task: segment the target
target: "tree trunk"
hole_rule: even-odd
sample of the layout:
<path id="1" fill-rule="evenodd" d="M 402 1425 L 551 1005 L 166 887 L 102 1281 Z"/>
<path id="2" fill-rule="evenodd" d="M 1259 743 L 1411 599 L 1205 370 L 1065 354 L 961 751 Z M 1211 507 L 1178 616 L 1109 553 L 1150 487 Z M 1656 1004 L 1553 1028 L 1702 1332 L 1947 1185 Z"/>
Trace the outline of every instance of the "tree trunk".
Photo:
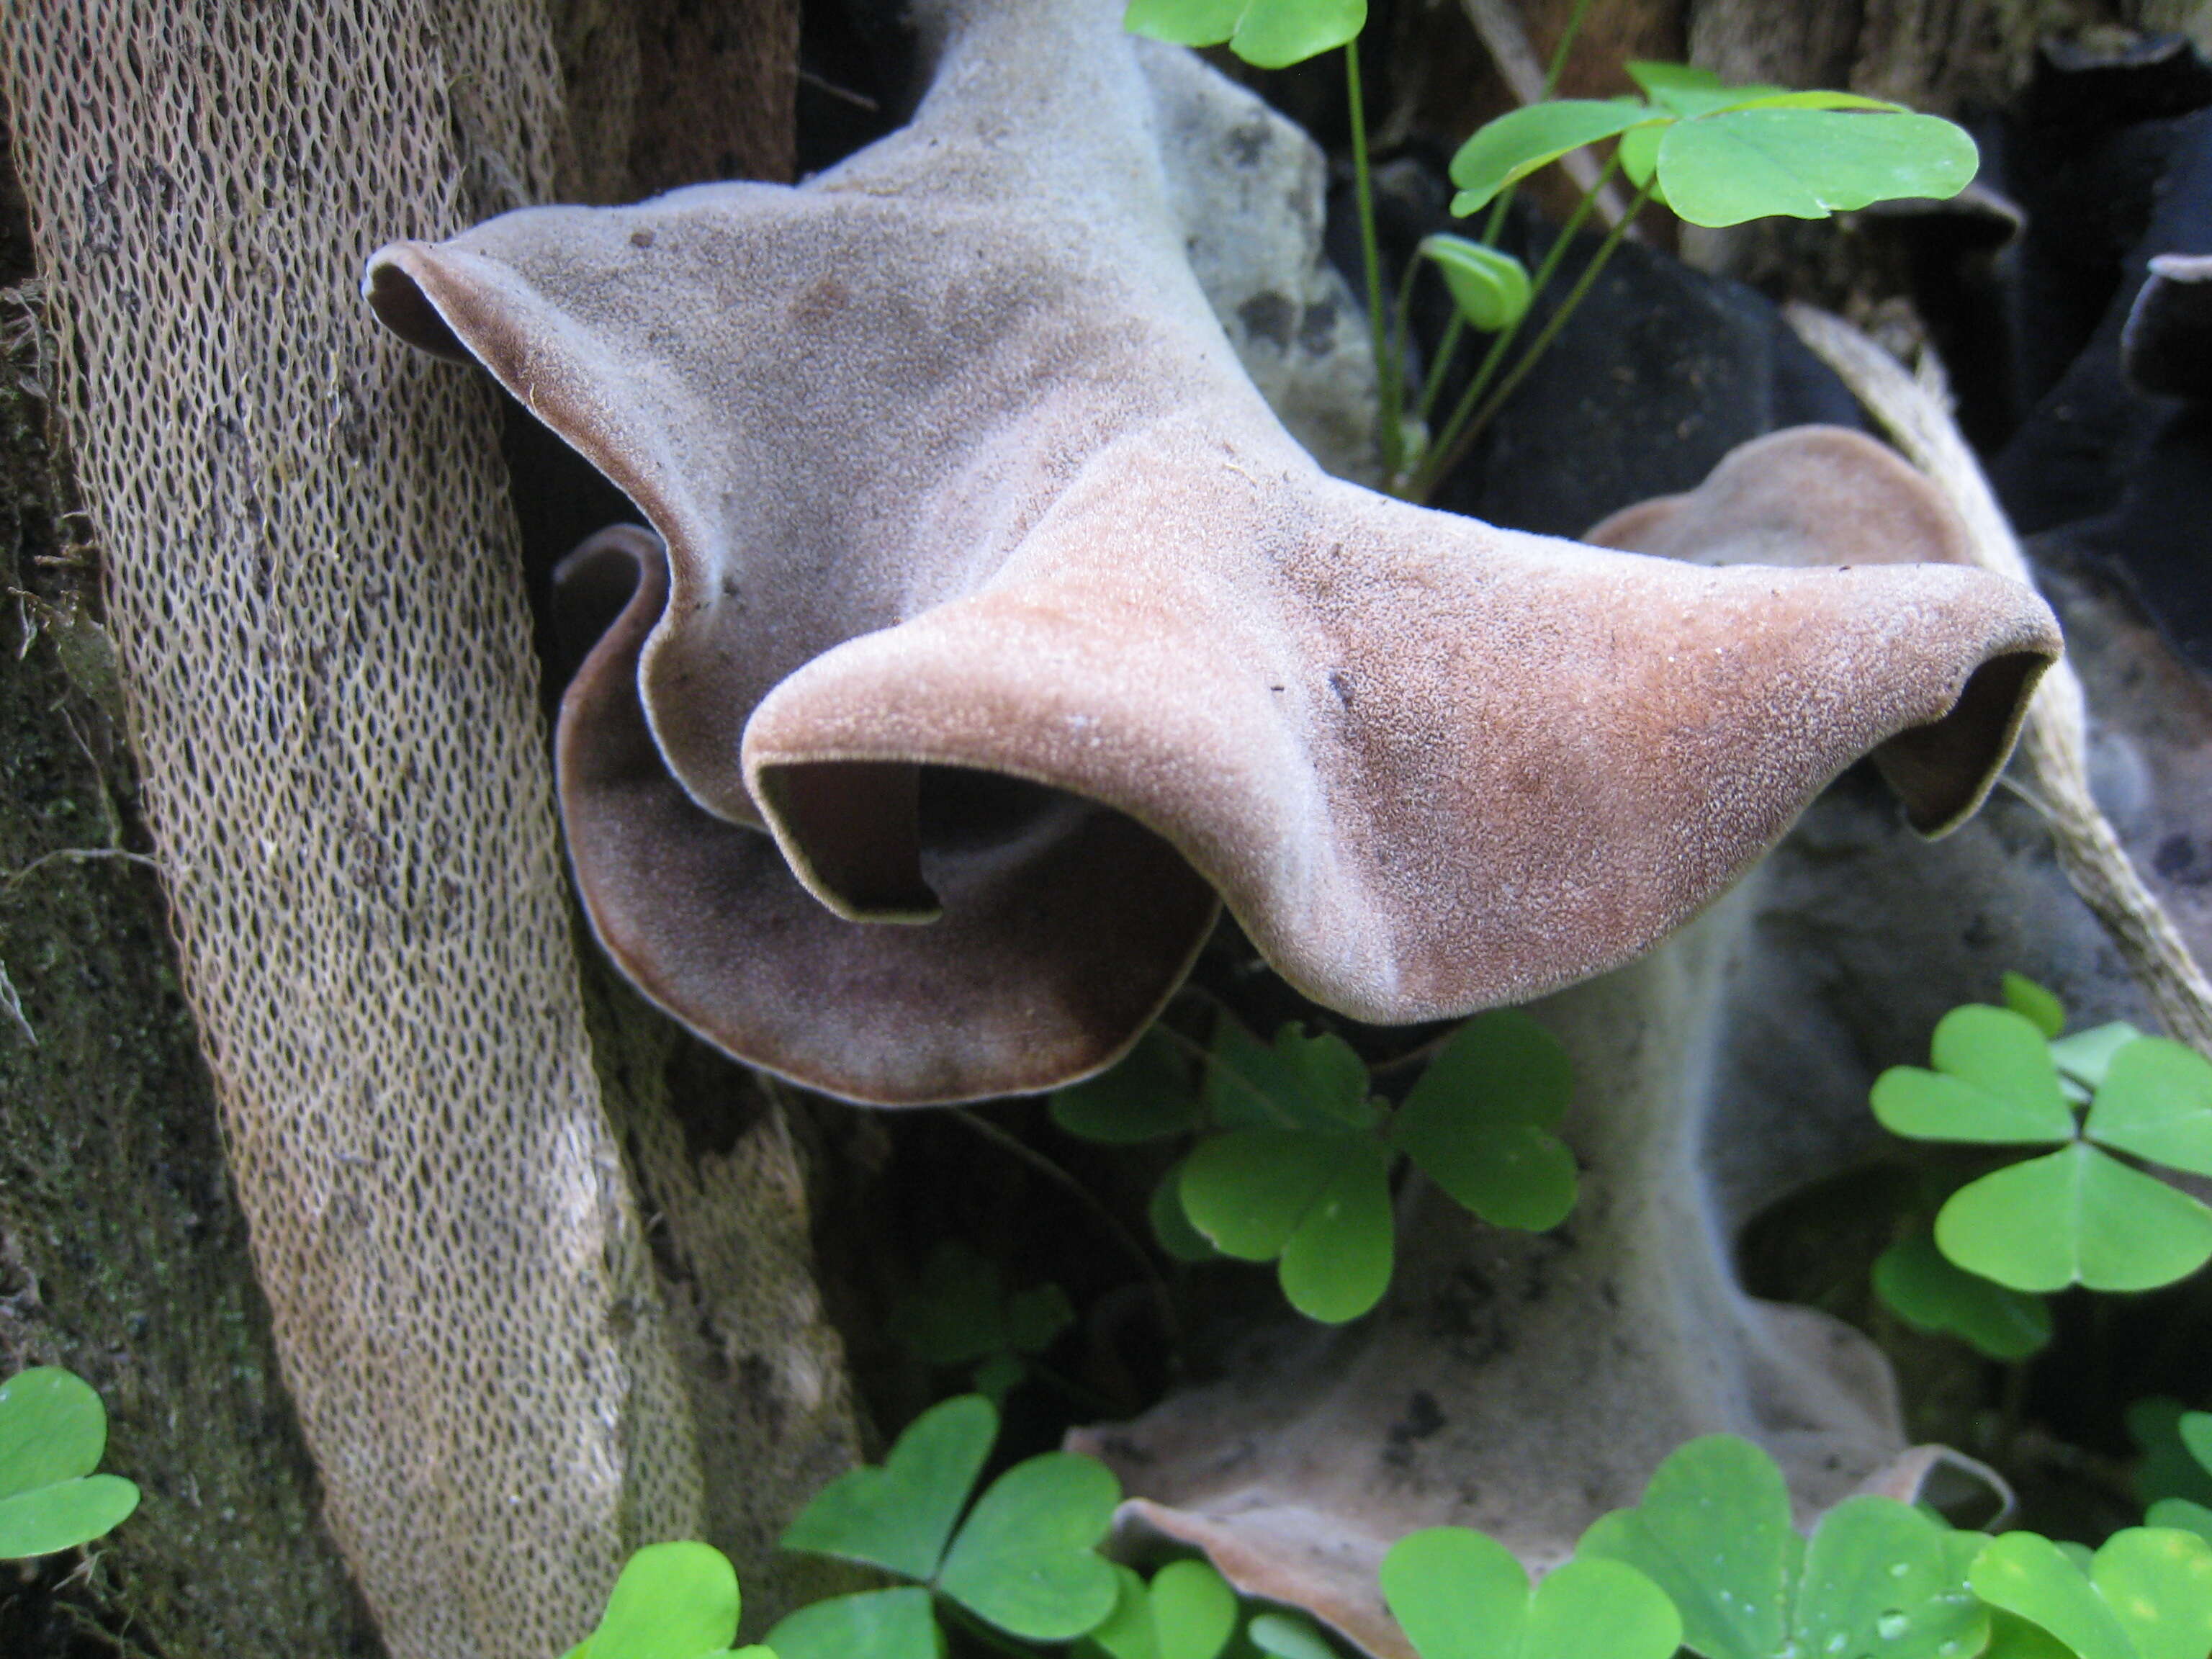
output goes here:
<path id="1" fill-rule="evenodd" d="M 50 1595 L 76 1560 L 62 1556 L 0 1597 L 0 1651 L 57 1655 L 69 1624 L 82 1621 L 174 1659 L 287 1654 L 371 1656 L 382 1651 L 336 1548 L 319 1522 L 319 1489 L 284 1392 L 240 1214 L 226 1173 L 213 1090 L 181 997 L 160 884 L 138 860 L 147 846 L 131 761 L 120 741 L 112 648 L 100 622 L 98 548 L 72 541 L 84 526 L 56 509 L 70 488 L 43 440 L 53 368 L 18 189 L 0 148 L 0 587 L 8 596 L 0 618 L 0 1376 L 39 1363 L 67 1364 L 96 1385 L 111 1411 L 107 1468 L 137 1480 L 144 1496 L 134 1519 L 91 1553 L 95 1569 L 58 1603 Z"/>

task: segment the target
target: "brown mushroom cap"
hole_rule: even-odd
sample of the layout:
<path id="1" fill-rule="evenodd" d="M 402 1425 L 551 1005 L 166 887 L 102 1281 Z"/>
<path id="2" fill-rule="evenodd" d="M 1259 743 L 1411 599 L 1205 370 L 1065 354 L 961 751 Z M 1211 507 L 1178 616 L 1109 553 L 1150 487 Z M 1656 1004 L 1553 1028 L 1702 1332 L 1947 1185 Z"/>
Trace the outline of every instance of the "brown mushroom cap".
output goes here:
<path id="1" fill-rule="evenodd" d="M 1892 451 L 1859 433 L 1814 425 L 1776 432 L 1732 450 L 1696 491 L 1643 502 L 1615 514 L 1586 533 L 1594 544 L 1717 566 L 1747 564 L 1806 568 L 1973 564 L 1964 526 L 1935 486 Z M 1979 807 L 2010 751 L 2035 684 L 2056 653 L 2052 641 L 1991 654 L 1974 667 L 1942 715 L 1908 726 L 1871 749 L 1871 759 L 1902 800 L 1912 827 L 1932 837 L 1949 832 Z M 1950 650 L 1967 646 L 1954 636 Z"/>
<path id="2" fill-rule="evenodd" d="M 631 559 L 637 586 L 567 699 L 561 732 L 562 805 L 585 903 L 610 951 L 666 1006 L 729 1050 L 833 1093 L 915 1103 L 1045 1087 L 1109 1063 L 1173 988 L 1208 924 L 1213 888 L 1291 984 L 1365 1020 L 1426 1019 L 1530 996 L 1635 955 L 1726 886 L 1844 765 L 1952 712 L 1987 663 L 2055 655 L 2057 629 L 2034 594 L 1979 571 L 1948 566 L 1708 569 L 1510 532 L 1403 505 L 1325 477 L 1281 429 L 1243 374 L 1191 276 L 1164 186 L 1144 58 L 1105 6 L 976 7 L 915 125 L 803 187 L 702 186 L 626 210 L 526 210 L 439 245 L 395 244 L 372 261 L 368 292 L 380 317 L 427 349 L 467 352 L 634 499 L 666 545 L 666 588 L 651 538 L 624 532 L 589 556 Z M 2011 726 L 1970 721 L 1978 748 L 1936 755 L 1931 823 L 1985 787 Z M 1997 675 L 2016 703 L 2033 675 L 2026 665 Z"/>

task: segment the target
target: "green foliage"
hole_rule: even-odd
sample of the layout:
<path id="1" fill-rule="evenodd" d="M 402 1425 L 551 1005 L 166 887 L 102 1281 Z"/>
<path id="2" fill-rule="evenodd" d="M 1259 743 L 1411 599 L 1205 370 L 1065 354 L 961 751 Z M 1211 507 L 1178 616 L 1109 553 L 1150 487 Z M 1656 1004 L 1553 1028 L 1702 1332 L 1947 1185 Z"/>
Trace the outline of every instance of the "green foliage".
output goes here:
<path id="1" fill-rule="evenodd" d="M 736 1570 L 720 1551 L 700 1542 L 676 1541 L 650 1545 L 635 1552 L 622 1569 L 599 1625 L 565 1659 L 779 1659 L 769 1648 L 756 1646 L 732 1650 L 741 1605 Z"/>
<path id="2" fill-rule="evenodd" d="M 1424 238 L 1418 252 L 1437 264 L 1461 317 L 1478 330 L 1493 333 L 1518 321 L 1528 310 L 1533 295 L 1529 275 L 1520 261 L 1512 256 L 1467 238 L 1440 233 Z"/>
<path id="3" fill-rule="evenodd" d="M 1656 1470 L 1641 1504 L 1602 1517 L 1585 1533 L 1575 1558 L 1533 1587 L 1518 1559 L 1495 1540 L 1464 1528 L 1435 1528 L 1400 1540 L 1378 1574 L 1385 1602 L 1420 1659 L 1667 1659 L 1680 1648 L 1721 1659 L 2201 1659 L 2212 1647 L 2212 1542 L 2188 1529 L 2154 1525 L 2120 1531 L 2096 1551 L 2019 1531 L 1990 1540 L 1885 1497 L 1846 1498 L 1801 1538 L 1781 1474 L 1768 1454 L 1739 1437 L 1717 1434 L 1682 1445 Z M 823 1489 L 787 1542 L 933 1581 L 836 1598 L 793 1613 L 760 1646 L 732 1652 L 740 1602 L 735 1574 L 720 1553 L 699 1543 L 659 1544 L 638 1552 L 623 1571 L 597 1631 L 567 1659 L 945 1659 L 948 1646 L 936 1598 L 1007 1654 L 1072 1640 L 1071 1659 L 1334 1659 L 1337 1650 L 1307 1618 L 1277 1608 L 1247 1612 L 1221 1574 L 1203 1560 L 1173 1561 L 1147 1580 L 1095 1554 L 1117 1496 L 1111 1476 L 1091 1461 L 1057 1453 L 1028 1460 L 994 1483 L 953 1530 L 996 1426 L 988 1402 L 967 1396 L 917 1419 L 880 1469 L 854 1471 Z M 2142 1432 L 2170 1436 L 2200 1473 L 2212 1476 L 2212 1414 L 2160 1411 Z"/>
<path id="4" fill-rule="evenodd" d="M 1214 1252 L 1251 1262 L 1275 1262 L 1286 1298 L 1304 1315 L 1340 1323 L 1370 1311 L 1389 1286 L 1395 1255 L 1391 1182 L 1398 1159 L 1406 1158 L 1454 1200 L 1493 1224 L 1540 1231 L 1558 1225 L 1574 1205 L 1577 1176 L 1572 1155 L 1553 1132 L 1572 1095 L 1572 1070 L 1559 1042 L 1526 1014 L 1503 1010 L 1471 1019 L 1451 1037 L 1395 1112 L 1372 1095 L 1366 1066 L 1342 1039 L 1286 1024 L 1269 1044 L 1224 1019 L 1197 1078 L 1158 1032 L 1111 1072 L 1054 1096 L 1050 1111 L 1064 1129 L 1113 1145 L 1196 1130 L 1198 1143 L 1170 1171 L 1153 1202 L 1153 1226 L 1170 1253 L 1190 1261 Z"/>
<path id="5" fill-rule="evenodd" d="M 1157 1025 L 1148 1030 L 1126 1057 L 1109 1070 L 1085 1081 L 1060 1089 L 1050 1097 L 1048 1109 L 1053 1121 L 1069 1133 L 1102 1145 L 1133 1145 L 1197 1127 L 1201 1112 L 1189 1065 L 1171 1035 Z"/>
<path id="6" fill-rule="evenodd" d="M 71 1372 L 56 1367 L 36 1367 L 21 1371 L 0 1385 L 0 1559 L 32 1558 L 70 1549 L 103 1536 L 131 1515 L 139 1503 L 139 1489 L 128 1480 L 94 1473 L 106 1449 L 106 1413 L 94 1389 Z"/>
<path id="7" fill-rule="evenodd" d="M 918 1358 L 935 1367 L 971 1366 L 974 1389 L 997 1402 L 1025 1376 L 1030 1358 L 1042 1353 L 1074 1318 L 1073 1310 L 1061 1287 L 1052 1284 L 1010 1293 L 999 1264 L 956 1241 L 939 1243 L 925 1263 L 917 1289 L 895 1307 L 889 1325 L 893 1336 Z"/>
<path id="8" fill-rule="evenodd" d="M 943 1659 L 947 1644 L 934 1615 L 930 1590 L 915 1585 L 840 1596 L 798 1610 L 779 1623 L 769 1634 L 779 1659 Z"/>
<path id="9" fill-rule="evenodd" d="M 1251 1650 L 1279 1659 L 1339 1659 L 1336 1650 L 1309 1620 L 1297 1615 L 1279 1612 L 1256 1613 L 1247 1626 L 1246 1637 Z"/>
<path id="10" fill-rule="evenodd" d="M 1924 1331 L 1957 1335 L 1988 1358 L 2008 1362 L 2019 1361 L 2042 1349 L 2051 1340 L 2053 1320 L 2043 1297 L 2008 1288 L 1959 1267 L 1942 1254 L 1930 1231 L 1918 1231 L 1888 1248 L 1873 1266 L 1873 1284 L 1882 1301 L 1908 1323 Z"/>
<path id="11" fill-rule="evenodd" d="M 1390 1127 L 1390 1141 L 1453 1199 L 1492 1224 L 1534 1231 L 1547 1231 L 1565 1220 L 1576 1200 L 1577 1183 L 1573 1154 L 1553 1133 L 1571 1102 L 1574 1081 L 1571 1062 L 1558 1040 L 1525 1013 L 1501 1011 L 1476 1017 L 1462 1026 L 1410 1092 Z"/>
<path id="12" fill-rule="evenodd" d="M 1266 70 L 1286 67 L 1353 41 L 1366 21 L 1366 0 L 1128 0 L 1123 26 L 1131 33 L 1175 44 L 1194 46 L 1227 45 L 1243 60 Z"/>
<path id="13" fill-rule="evenodd" d="M 1681 1614 L 1684 1644 L 1707 1659 L 1798 1659 L 1799 1656 L 1881 1653 L 1884 1659 L 1951 1659 L 1978 1650 L 1986 1636 L 1987 1615 L 1961 1583 L 1959 1554 L 1945 1526 L 1907 1504 L 1873 1495 L 1850 1498 L 1826 1513 L 1808 1542 L 1792 1528 L 1789 1496 L 1779 1471 L 1765 1452 L 1735 1436 L 1715 1436 L 1691 1441 L 1661 1463 L 1640 1505 L 1601 1517 L 1583 1537 L 1577 1556 L 1621 1562 L 1644 1573 L 1666 1592 Z"/>
<path id="14" fill-rule="evenodd" d="M 954 1530 L 997 1433 L 997 1413 L 988 1400 L 968 1395 L 938 1405 L 915 1420 L 879 1467 L 852 1470 L 825 1486 L 787 1531 L 784 1547 L 874 1565 L 915 1583 L 915 1588 L 839 1598 L 794 1613 L 771 1631 L 768 1642 L 782 1659 L 928 1659 L 943 1640 L 932 1595 L 1009 1635 L 1029 1641 L 1069 1641 L 1095 1629 L 1115 1611 L 1121 1589 L 1115 1569 L 1096 1553 L 1121 1495 L 1112 1474 L 1093 1459 L 1050 1452 L 1015 1465 L 988 1488 Z"/>
<path id="15" fill-rule="evenodd" d="M 1379 1577 L 1389 1610 L 1423 1659 L 1577 1659 L 1584 1655 L 1605 1655 L 1607 1659 L 1671 1659 L 1682 1640 L 1682 1620 L 1670 1599 L 1640 1571 L 1615 1561 L 1595 1558 L 1573 1560 L 1549 1575 L 1533 1591 L 1520 1562 L 1501 1545 L 1483 1534 L 1462 1528 L 1441 1528 L 1413 1534 L 1393 1547 L 1382 1562 Z"/>
<path id="16" fill-rule="evenodd" d="M 1240 1609 L 1229 1582 L 1204 1561 L 1170 1561 L 1146 1583 L 1127 1566 L 1114 1570 L 1121 1591 L 1105 1622 L 1075 1645 L 1075 1659 L 1218 1659 L 1236 1636 Z"/>
<path id="17" fill-rule="evenodd" d="M 2118 1533 L 2096 1551 L 2087 1570 L 2052 1542 L 2032 1533 L 2007 1533 L 1983 1548 L 1972 1565 L 1968 1581 L 1981 1600 L 2056 1641 L 2079 1659 L 2202 1659 L 2212 1648 L 2212 1544 L 2190 1532 L 2139 1527 Z M 1990 1650 L 1997 1659 L 2041 1650 L 2014 1628 Z"/>
<path id="18" fill-rule="evenodd" d="M 2184 1045 L 2116 1026 L 2061 1038 L 2064 1012 L 2048 992 L 2014 975 L 2007 982 L 2008 1008 L 1969 1005 L 1949 1012 L 1935 1030 L 1930 1068 L 1893 1067 L 1875 1082 L 1871 1103 L 1883 1126 L 1905 1137 L 1990 1145 L 2057 1145 L 2060 1150 L 1985 1174 L 1954 1194 L 1936 1218 L 1935 1238 L 1944 1255 L 1962 1268 L 2021 1292 L 2054 1291 L 2076 1283 L 2103 1291 L 2144 1291 L 2189 1276 L 2212 1259 L 2212 1207 L 2120 1160 L 2116 1152 L 2198 1174 L 2212 1174 L 2212 1065 Z"/>
<path id="19" fill-rule="evenodd" d="M 2212 1542 L 2212 1413 L 2188 1411 L 2171 1398 L 2154 1397 L 2135 1402 L 2126 1415 L 2130 1431 L 2144 1452 L 2133 1477 L 2137 1496 L 2147 1504 L 2147 1525 L 2185 1529 Z"/>
<path id="20" fill-rule="evenodd" d="M 1620 166 L 1632 180 L 1689 222 L 1715 228 L 1776 215 L 1811 219 L 1903 197 L 1949 198 L 1971 181 L 1979 161 L 1971 137 L 1951 123 L 1853 94 L 1728 86 L 1707 71 L 1680 65 L 1635 62 L 1627 67 L 1645 98 L 1550 100 L 1511 112 L 1475 132 L 1451 162 L 1455 214 L 1464 216 L 1485 207 L 1504 188 L 1577 148 L 1621 137 Z"/>

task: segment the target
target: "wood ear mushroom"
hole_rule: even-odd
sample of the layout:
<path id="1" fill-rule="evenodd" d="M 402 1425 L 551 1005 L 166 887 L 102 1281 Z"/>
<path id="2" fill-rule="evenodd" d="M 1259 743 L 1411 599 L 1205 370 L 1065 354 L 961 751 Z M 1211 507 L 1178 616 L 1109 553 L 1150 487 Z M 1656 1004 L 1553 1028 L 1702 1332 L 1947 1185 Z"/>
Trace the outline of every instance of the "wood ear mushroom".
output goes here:
<path id="1" fill-rule="evenodd" d="M 2027 589 L 1954 563 L 1698 565 L 1522 534 L 1405 505 L 1326 475 L 1290 437 L 1242 370 L 1190 268 L 1163 151 L 1164 109 L 1195 62 L 1123 35 L 1109 0 L 980 3 L 931 11 L 940 46 L 933 86 L 910 126 L 796 189 L 745 184 L 690 188 L 629 209 L 526 209 L 441 244 L 395 243 L 371 260 L 366 291 L 380 318 L 424 349 L 476 361 L 631 498 L 646 520 L 578 556 L 629 597 L 567 695 L 559 735 L 562 805 L 576 875 L 599 939 L 649 996 L 737 1057 L 847 1099 L 898 1106 L 1041 1091 L 1109 1065 L 1176 987 L 1221 901 L 1301 993 L 1364 1021 L 1425 1020 L 1534 997 L 1634 957 L 1723 891 L 1844 766 L 1881 750 L 1919 823 L 1941 830 L 1980 799 L 2057 630 Z"/>

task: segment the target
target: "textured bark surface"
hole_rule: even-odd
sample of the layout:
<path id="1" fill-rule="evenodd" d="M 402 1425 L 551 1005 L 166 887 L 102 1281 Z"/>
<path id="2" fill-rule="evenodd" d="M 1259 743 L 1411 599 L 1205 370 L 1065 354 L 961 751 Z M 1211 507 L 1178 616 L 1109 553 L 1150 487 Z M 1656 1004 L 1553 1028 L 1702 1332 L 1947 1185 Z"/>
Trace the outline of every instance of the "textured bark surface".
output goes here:
<path id="1" fill-rule="evenodd" d="M 568 93 L 570 142 L 562 198 L 596 204 L 626 202 L 695 183 L 729 178 L 790 181 L 796 145 L 792 114 L 796 87 L 800 0 L 568 0 L 556 9 L 556 40 Z"/>
<path id="2" fill-rule="evenodd" d="M 284 1372 L 325 1486 L 324 1510 L 394 1655 L 540 1656 L 586 1631 L 624 1554 L 655 1539 L 702 1535 L 738 1556 L 757 1620 L 779 1611 L 770 1540 L 825 1476 L 850 1460 L 854 1436 L 839 1352 L 814 1301 L 796 1156 L 774 1112 L 738 1113 L 699 1163 L 656 1068 L 625 1057 L 656 1032 L 592 1032 L 556 835 L 516 526 L 494 402 L 454 368 L 410 362 L 362 312 L 356 276 L 368 247 L 390 234 L 434 233 L 566 190 L 567 100 L 546 0 L 350 6 L 6 0 L 0 42 L 57 344 L 49 391 L 67 421 L 101 553 L 122 694 L 191 1000 Z M 237 1642 L 238 1652 L 343 1652 L 333 1638 Z"/>
<path id="3" fill-rule="evenodd" d="M 293 1654 L 368 1658 L 381 1650 L 319 1512 L 320 1492 L 277 1372 L 266 1306 L 254 1283 L 243 1220 L 226 1176 L 213 1090 L 179 992 L 157 878 L 128 854 L 148 845 L 137 814 L 136 781 L 117 727 L 112 651 L 99 623 L 99 548 L 72 542 L 85 527 L 55 507 L 67 487 L 44 442 L 52 368 L 18 190 L 0 147 L 0 1377 L 36 1363 L 67 1364 L 100 1389 L 112 1416 L 106 1468 L 136 1480 L 144 1494 L 139 1512 L 98 1550 L 82 1585 L 52 1600 L 47 1593 L 78 1564 L 73 1553 L 0 1591 L 0 1652 L 52 1654 L 73 1624 L 119 1634 L 170 1659 Z"/>

